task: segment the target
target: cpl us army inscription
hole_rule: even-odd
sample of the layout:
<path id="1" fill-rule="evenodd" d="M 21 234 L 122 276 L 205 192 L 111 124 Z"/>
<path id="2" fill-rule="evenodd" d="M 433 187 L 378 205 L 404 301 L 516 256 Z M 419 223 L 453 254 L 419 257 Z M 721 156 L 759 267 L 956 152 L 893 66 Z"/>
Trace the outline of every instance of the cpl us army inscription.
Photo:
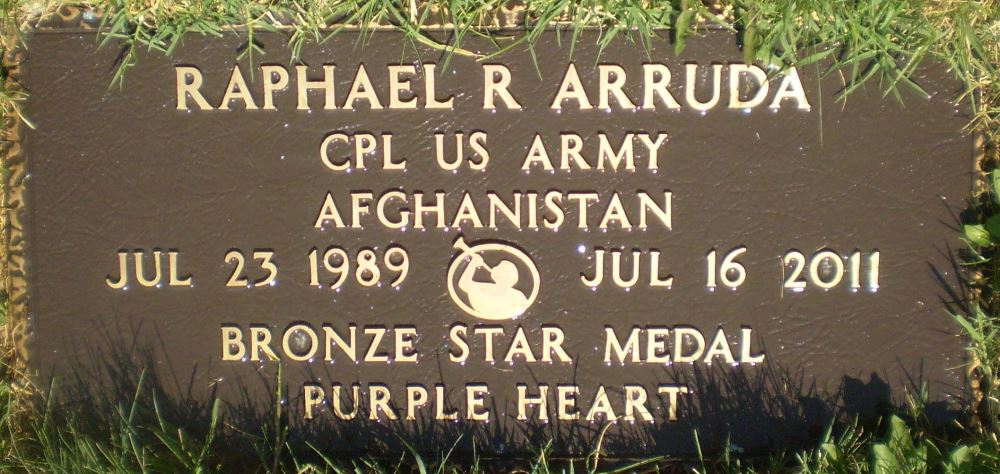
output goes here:
<path id="1" fill-rule="evenodd" d="M 900 404 L 905 390 L 926 382 L 936 415 L 964 396 L 963 345 L 947 311 L 961 311 L 955 260 L 959 219 L 972 179 L 973 144 L 953 99 L 956 89 L 944 69 L 930 66 L 914 78 L 929 94 L 906 94 L 899 104 L 873 85 L 840 102 L 841 76 L 810 67 L 777 72 L 743 64 L 731 34 L 708 32 L 675 58 L 667 42 L 655 42 L 648 54 L 633 44 L 615 41 L 599 55 L 594 32 L 583 35 L 572 56 L 557 32 L 548 32 L 535 47 L 536 64 L 526 49 L 484 60 L 416 48 L 396 32 L 342 33 L 291 64 L 281 36 L 257 35 L 268 52 L 251 62 L 235 60 L 240 38 L 187 38 L 171 57 L 141 53 L 123 88 L 108 88 L 118 51 L 96 48 L 94 34 L 59 29 L 32 34 L 21 77 L 31 95 L 25 111 L 37 128 L 25 132 L 22 151 L 28 171 L 24 217 L 30 335 L 26 360 L 39 385 L 61 377 L 68 392 L 120 397 L 144 369 L 173 404 L 221 397 L 233 423 L 253 430 L 272 405 L 277 365 L 294 437 L 336 450 L 398 449 L 400 438 L 428 450 L 454 444 L 497 452 L 522 450 L 552 438 L 561 452 L 584 452 L 607 427 L 603 447 L 613 454 L 692 453 L 695 429 L 704 449 L 718 449 L 727 440 L 747 451 L 799 444 L 838 416 L 872 416 L 882 404 Z"/>

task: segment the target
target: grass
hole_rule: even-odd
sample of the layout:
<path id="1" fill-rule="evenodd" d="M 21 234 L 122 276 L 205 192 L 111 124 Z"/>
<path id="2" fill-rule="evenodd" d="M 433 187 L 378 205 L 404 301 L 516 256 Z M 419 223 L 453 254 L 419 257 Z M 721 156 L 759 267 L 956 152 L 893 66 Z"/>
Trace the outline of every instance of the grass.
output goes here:
<path id="1" fill-rule="evenodd" d="M 849 423 L 829 427 L 811 449 L 792 453 L 775 453 L 766 459 L 748 459 L 730 451 L 664 469 L 728 472 L 796 471 L 809 473 L 884 472 L 1000 472 L 1000 206 L 1000 72 L 1000 0 L 721 0 L 712 4 L 686 0 L 657 1 L 613 0 L 528 0 L 521 2 L 455 0 L 424 3 L 378 0 L 107 0 L 81 3 L 102 10 L 103 41 L 126 49 L 115 84 L 122 85 L 140 47 L 168 54 L 188 35 L 221 36 L 234 27 L 248 31 L 245 57 L 261 52 L 253 40 L 254 31 L 275 31 L 287 36 L 289 56 L 296 58 L 306 44 L 328 41 L 342 25 L 368 26 L 385 23 L 403 31 L 411 41 L 456 54 L 473 54 L 461 48 L 465 37 L 488 35 L 492 20 L 501 6 L 524 10 L 524 30 L 515 34 L 515 42 L 489 54 L 498 55 L 517 45 L 532 44 L 550 24 L 575 33 L 588 26 L 602 29 L 601 45 L 621 36 L 645 46 L 656 36 L 668 36 L 679 52 L 700 25 L 711 23 L 732 29 L 740 40 L 746 60 L 780 67 L 830 61 L 832 70 L 844 71 L 849 82 L 843 97 L 862 84 L 876 82 L 893 101 L 904 88 L 919 89 L 908 77 L 922 60 L 946 62 L 966 87 L 956 100 L 965 101 L 973 111 L 967 131 L 983 135 L 987 152 L 981 165 L 986 175 L 982 192 L 970 198 L 975 216 L 964 228 L 975 299 L 968 314 L 954 315 L 969 339 L 969 378 L 976 396 L 969 407 L 969 423 L 952 436 L 934 432 L 923 417 L 922 393 L 911 393 L 909 409 L 887 415 L 877 430 Z M 332 459 L 315 449 L 287 442 L 287 422 L 282 415 L 281 394 L 276 392 L 273 422 L 256 433 L 236 432 L 227 425 L 224 406 L 216 402 L 205 414 L 212 423 L 198 430 L 175 425 L 153 390 L 139 382 L 132 403 L 115 406 L 111 423 L 93 427 L 81 413 L 56 412 L 48 407 L 26 407 L 18 390 L 8 342 L 0 393 L 0 469 L 7 471 L 158 472 L 241 470 L 268 472 L 478 472 L 491 469 L 490 460 L 479 457 L 455 459 L 446 451 L 431 460 L 411 450 L 398 459 Z M 520 467 L 530 472 L 660 469 L 658 457 L 636 464 L 599 464 L 600 449 L 578 460 L 553 460 L 546 445 Z M 0 47 L 9 52 L 19 42 L 18 26 L 42 13 L 56 11 L 64 3 L 54 0 L 0 0 Z M 7 83 L 0 90 L 0 115 L 20 116 L 24 93 Z M 449 44 L 438 43 L 420 28 L 442 21 L 454 26 Z M 248 462 L 223 448 L 236 442 L 257 455 Z"/>

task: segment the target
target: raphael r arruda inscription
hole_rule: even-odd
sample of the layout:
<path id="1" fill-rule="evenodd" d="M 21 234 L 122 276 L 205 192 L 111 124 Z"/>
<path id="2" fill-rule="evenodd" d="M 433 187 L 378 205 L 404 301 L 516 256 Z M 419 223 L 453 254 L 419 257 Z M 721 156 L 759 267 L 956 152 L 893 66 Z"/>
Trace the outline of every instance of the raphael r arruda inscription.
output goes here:
<path id="1" fill-rule="evenodd" d="M 407 439 L 424 447 L 449 446 L 459 437 L 494 451 L 525 448 L 533 440 L 554 438 L 561 451 L 584 450 L 610 422 L 605 445 L 612 453 L 691 452 L 693 429 L 707 448 L 729 439 L 749 449 L 794 443 L 841 412 L 898 400 L 913 380 L 927 381 L 934 403 L 962 395 L 962 346 L 945 311 L 954 300 L 953 223 L 969 188 L 972 152 L 943 71 L 928 69 L 917 74 L 930 96 L 908 98 L 904 105 L 882 99 L 877 87 L 837 102 L 838 79 L 792 68 L 773 74 L 743 62 L 725 33 L 709 33 L 678 58 L 656 44 L 647 56 L 626 42 L 614 42 L 601 54 L 584 39 L 571 58 L 551 31 L 536 44 L 537 65 L 526 50 L 483 61 L 412 49 L 400 56 L 401 34 L 380 31 L 357 47 L 351 32 L 304 51 L 301 64 L 282 56 L 279 36 L 260 62 L 234 61 L 230 41 L 189 40 L 171 57 L 143 56 L 122 90 L 107 91 L 109 51 L 93 49 L 90 36 L 34 32 L 25 81 L 32 91 L 27 110 L 38 127 L 26 136 L 24 150 L 31 172 L 28 200 L 32 334 L 29 363 L 40 382 L 62 374 L 82 375 L 92 389 L 107 383 L 107 364 L 153 364 L 166 392 L 177 399 L 218 396 L 247 414 L 267 409 L 273 373 L 280 362 L 296 434 L 342 449 L 373 449 Z M 61 77 L 80 84 L 67 91 Z"/>

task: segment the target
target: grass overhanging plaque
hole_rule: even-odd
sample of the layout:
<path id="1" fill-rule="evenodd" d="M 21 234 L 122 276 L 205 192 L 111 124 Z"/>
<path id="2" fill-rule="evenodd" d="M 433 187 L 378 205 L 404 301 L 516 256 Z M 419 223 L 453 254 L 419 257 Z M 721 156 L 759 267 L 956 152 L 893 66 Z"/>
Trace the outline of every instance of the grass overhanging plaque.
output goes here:
<path id="1" fill-rule="evenodd" d="M 496 57 L 452 55 L 411 42 L 400 31 L 342 31 L 292 62 L 282 34 L 254 33 L 263 53 L 239 56 L 246 40 L 237 33 L 218 38 L 190 36 L 169 56 L 140 50 L 121 87 L 110 87 L 121 51 L 74 25 L 39 28 L 28 35 L 13 72 L 29 94 L 23 112 L 34 127 L 21 126 L 10 201 L 17 205 L 12 259 L 21 355 L 32 381 L 64 403 L 110 403 L 131 398 L 139 377 L 156 388 L 162 403 L 181 413 L 222 399 L 228 423 L 256 433 L 279 401 L 291 425 L 290 436 L 323 449 L 376 452 L 403 446 L 502 453 L 523 451 L 551 439 L 559 452 L 584 453 L 600 439 L 607 454 L 627 456 L 655 451 L 682 456 L 695 453 L 694 431 L 705 451 L 732 444 L 748 451 L 795 446 L 820 432 L 836 416 L 874 416 L 882 405 L 902 405 L 906 392 L 926 385 L 931 416 L 947 421 L 966 394 L 964 343 L 949 312 L 962 312 L 959 230 L 973 182 L 974 139 L 962 131 L 968 119 L 956 102 L 960 87 L 943 65 L 923 65 L 912 78 L 925 93 L 903 90 L 899 101 L 871 82 L 842 99 L 844 76 L 819 65 L 779 70 L 745 62 L 731 32 L 703 31 L 677 57 L 667 39 L 654 39 L 649 50 L 619 38 L 600 48 L 596 29 L 572 36 L 555 30 Z M 474 53 L 496 51 L 490 41 L 467 38 L 462 47 Z"/>

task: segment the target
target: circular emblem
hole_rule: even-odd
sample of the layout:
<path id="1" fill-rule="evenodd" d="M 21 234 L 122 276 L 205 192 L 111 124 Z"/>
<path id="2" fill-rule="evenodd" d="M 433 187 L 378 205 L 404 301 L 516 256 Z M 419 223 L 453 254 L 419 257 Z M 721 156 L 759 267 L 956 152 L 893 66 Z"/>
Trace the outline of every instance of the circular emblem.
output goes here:
<path id="1" fill-rule="evenodd" d="M 481 241 L 468 245 L 460 235 L 453 245 L 458 252 L 452 260 L 447 273 L 448 291 L 454 303 L 471 316 L 486 320 L 500 320 L 515 319 L 526 311 L 536 299 L 539 291 L 539 274 L 535 265 L 529 256 L 511 244 L 499 241 Z"/>

